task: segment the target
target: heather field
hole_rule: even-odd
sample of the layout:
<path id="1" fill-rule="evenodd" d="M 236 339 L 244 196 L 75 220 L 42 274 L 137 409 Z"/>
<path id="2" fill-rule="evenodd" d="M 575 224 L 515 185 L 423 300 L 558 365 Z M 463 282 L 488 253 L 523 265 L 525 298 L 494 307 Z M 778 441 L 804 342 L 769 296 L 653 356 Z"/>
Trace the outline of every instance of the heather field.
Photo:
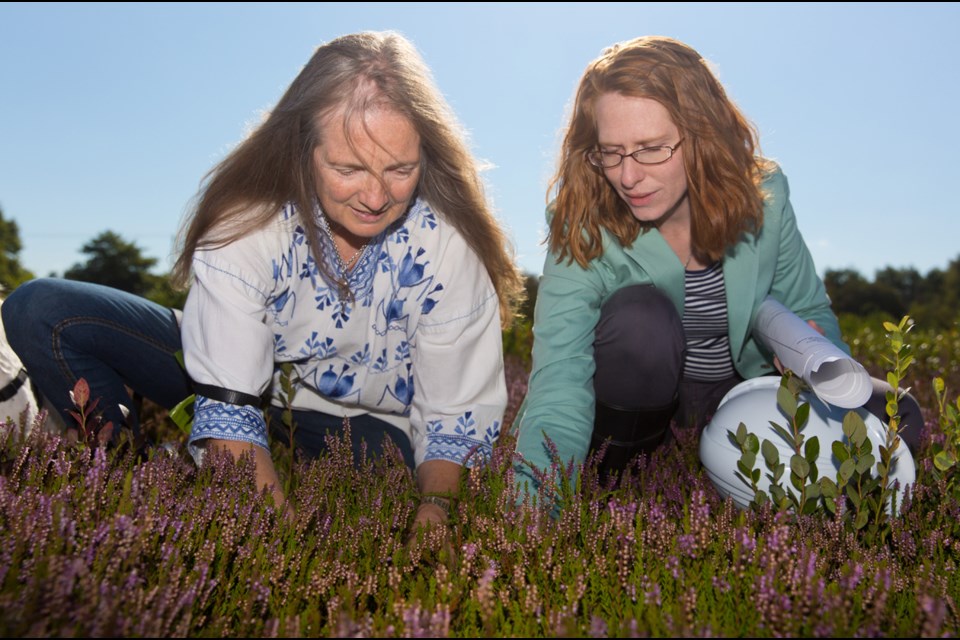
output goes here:
<path id="1" fill-rule="evenodd" d="M 333 441 L 330 454 L 308 464 L 293 459 L 279 442 L 273 451 L 295 509 L 289 516 L 253 490 L 249 459 L 237 462 L 215 455 L 199 470 L 183 451 L 183 436 L 161 412 L 144 423 L 166 445 L 135 453 L 131 447 L 93 448 L 39 432 L 23 439 L 19 425 L 5 425 L 0 436 L 0 636 L 243 637 L 306 636 L 474 637 L 637 636 L 827 636 L 954 637 L 960 634 L 960 498 L 955 461 L 960 440 L 957 399 L 960 383 L 960 337 L 957 330 L 890 332 L 883 324 L 844 319 L 844 333 L 857 358 L 876 376 L 892 372 L 914 391 L 926 413 L 927 434 L 916 459 L 918 479 L 892 518 L 881 506 L 883 496 L 862 451 L 852 452 L 856 469 L 837 500 L 813 500 L 800 511 L 773 505 L 743 510 L 720 498 L 700 465 L 697 432 L 677 432 L 672 445 L 637 459 L 618 490 L 599 485 L 590 460 L 577 484 L 560 486 L 557 511 L 519 503 L 514 487 L 510 435 L 501 438 L 489 463 L 475 466 L 464 478 L 450 531 L 431 530 L 408 541 L 408 528 L 418 503 L 414 480 L 397 455 L 355 463 L 346 440 Z M 524 393 L 529 333 L 507 335 L 512 417 Z"/>

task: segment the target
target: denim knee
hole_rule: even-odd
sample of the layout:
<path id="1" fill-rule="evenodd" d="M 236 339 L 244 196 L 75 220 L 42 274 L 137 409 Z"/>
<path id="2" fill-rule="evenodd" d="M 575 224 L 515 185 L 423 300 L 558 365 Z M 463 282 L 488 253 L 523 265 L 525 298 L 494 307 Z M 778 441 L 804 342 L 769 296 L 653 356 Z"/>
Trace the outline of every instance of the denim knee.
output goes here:
<path id="1" fill-rule="evenodd" d="M 4 328 L 8 341 L 22 361 L 29 347 L 50 336 L 50 328 L 55 323 L 46 318 L 48 310 L 62 308 L 57 302 L 59 297 L 56 292 L 55 279 L 46 278 L 29 281 L 22 284 L 7 297 L 0 306 Z"/>

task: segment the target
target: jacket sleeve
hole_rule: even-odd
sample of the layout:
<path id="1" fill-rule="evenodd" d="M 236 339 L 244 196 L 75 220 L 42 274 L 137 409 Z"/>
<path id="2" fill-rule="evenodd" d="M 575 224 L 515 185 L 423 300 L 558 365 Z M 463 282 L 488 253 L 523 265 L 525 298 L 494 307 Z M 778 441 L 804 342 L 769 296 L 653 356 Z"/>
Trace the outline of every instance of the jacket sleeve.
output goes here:
<path id="1" fill-rule="evenodd" d="M 798 228 L 795 214 L 789 199 L 789 188 L 786 177 L 778 171 L 772 176 L 773 186 L 773 206 L 779 220 L 778 250 L 775 270 L 770 289 L 771 295 L 804 320 L 814 320 L 825 332 L 826 337 L 848 354 L 850 349 L 842 340 L 838 321 L 831 308 L 825 285 L 817 273 L 811 254 Z"/>
<path id="2" fill-rule="evenodd" d="M 557 463 L 561 463 L 571 472 L 586 459 L 592 433 L 595 410 L 593 380 L 595 367 L 593 346 L 596 326 L 599 320 L 604 287 L 594 262 L 585 270 L 575 262 L 558 264 L 555 257 L 548 253 L 539 285 L 535 310 L 533 360 L 527 395 L 517 422 L 517 452 L 519 456 L 516 478 L 522 493 L 536 491 L 540 484 L 538 476 L 545 472 L 559 479 Z"/>

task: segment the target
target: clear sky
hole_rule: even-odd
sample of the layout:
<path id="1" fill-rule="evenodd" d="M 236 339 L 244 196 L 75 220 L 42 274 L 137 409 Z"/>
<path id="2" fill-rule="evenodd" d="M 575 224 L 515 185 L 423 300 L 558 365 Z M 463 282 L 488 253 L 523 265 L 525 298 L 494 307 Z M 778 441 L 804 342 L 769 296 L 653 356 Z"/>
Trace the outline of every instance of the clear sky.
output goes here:
<path id="1" fill-rule="evenodd" d="M 960 168 L 960 3 L 445 3 L 404 3 L 0 4 L 0 208 L 20 226 L 23 265 L 39 276 L 61 272 L 85 258 L 78 249 L 101 231 L 112 230 L 159 260 L 158 271 L 170 269 L 174 235 L 202 177 L 279 98 L 318 45 L 338 35 L 361 30 L 396 30 L 411 38 L 433 70 L 438 84 L 469 131 L 474 152 L 492 165 L 484 174 L 492 202 L 514 241 L 523 270 L 542 272 L 545 193 L 572 95 L 584 67 L 607 45 L 641 35 L 668 35 L 690 44 L 713 63 L 728 92 L 760 130 L 762 152 L 780 162 L 789 180 L 800 227 L 822 275 L 827 269 L 853 268 L 869 278 L 881 267 L 941 269 L 960 254 L 960 207 L 951 192 Z"/>

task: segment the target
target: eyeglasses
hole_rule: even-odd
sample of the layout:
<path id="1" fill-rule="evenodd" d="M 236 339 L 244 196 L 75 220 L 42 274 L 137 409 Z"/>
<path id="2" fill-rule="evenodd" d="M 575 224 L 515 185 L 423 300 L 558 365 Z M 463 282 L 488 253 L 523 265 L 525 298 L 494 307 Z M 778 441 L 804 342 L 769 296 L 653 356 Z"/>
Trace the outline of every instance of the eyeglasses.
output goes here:
<path id="1" fill-rule="evenodd" d="M 655 165 L 664 163 L 671 159 L 676 150 L 685 139 L 681 139 L 673 147 L 665 145 L 641 148 L 629 154 L 622 154 L 618 152 L 593 150 L 586 153 L 586 158 L 588 162 L 596 167 L 604 169 L 614 168 L 620 165 L 627 156 L 642 165 Z"/>

